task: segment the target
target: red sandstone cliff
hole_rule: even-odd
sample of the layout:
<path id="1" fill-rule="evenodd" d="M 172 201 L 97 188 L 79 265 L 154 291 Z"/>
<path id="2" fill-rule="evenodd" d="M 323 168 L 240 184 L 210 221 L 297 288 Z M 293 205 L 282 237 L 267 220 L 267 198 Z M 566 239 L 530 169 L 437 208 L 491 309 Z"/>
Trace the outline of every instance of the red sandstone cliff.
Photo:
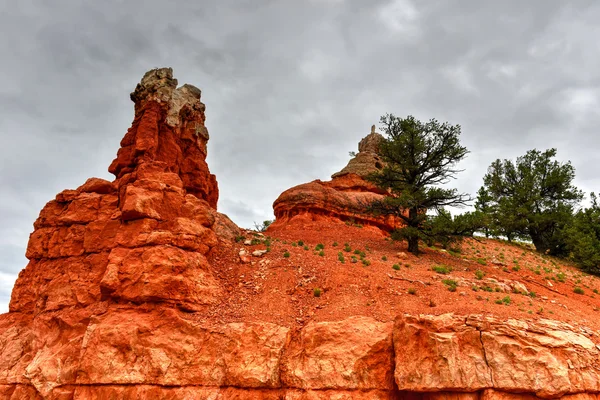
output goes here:
<path id="1" fill-rule="evenodd" d="M 231 245 L 237 227 L 215 211 L 217 183 L 205 164 L 207 136 L 199 90 L 187 85 L 177 89 L 169 68 L 148 72 L 132 96 L 137 114 L 110 169 L 118 177 L 112 182 L 92 178 L 76 190 L 65 190 L 45 206 L 35 224 L 26 253 L 31 262 L 21 273 L 13 291 L 9 313 L 0 316 L 0 399 L 366 399 L 534 399 L 536 394 L 545 398 L 600 399 L 600 340 L 597 332 L 546 319 L 535 322 L 481 315 L 400 315 L 394 320 L 355 315 L 336 320 L 281 325 L 256 317 L 222 322 L 214 316 L 226 299 L 236 304 L 245 300 L 232 297 L 236 290 L 224 273 L 237 274 L 247 267 L 259 279 L 266 262 L 240 266 L 225 251 L 213 266 L 206 257 Z M 286 306 L 287 294 L 277 293 L 278 309 Z M 341 176 L 337 182 L 352 186 L 355 178 Z"/>

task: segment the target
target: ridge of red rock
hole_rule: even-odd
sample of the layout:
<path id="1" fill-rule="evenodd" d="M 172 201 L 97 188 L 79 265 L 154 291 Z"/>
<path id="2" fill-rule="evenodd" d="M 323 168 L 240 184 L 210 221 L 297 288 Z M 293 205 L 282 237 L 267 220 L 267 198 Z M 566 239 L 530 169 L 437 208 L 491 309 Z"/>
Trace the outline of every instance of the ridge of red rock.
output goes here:
<path id="1" fill-rule="evenodd" d="M 339 220 L 349 223 L 374 226 L 388 232 L 403 224 L 399 218 L 391 216 L 371 216 L 361 212 L 368 203 L 377 200 L 381 200 L 387 193 L 366 180 L 366 176 L 382 168 L 382 162 L 376 154 L 378 144 L 382 140 L 382 136 L 376 132 L 373 125 L 371 133 L 361 140 L 358 147 L 359 151 L 340 172 L 332 174 L 332 181 L 325 181 L 317 180 L 290 188 L 282 193 L 273 204 L 274 212 L 276 219 L 271 226 L 271 230 L 284 229 L 288 225 L 302 225 L 315 221 Z"/>
<path id="2" fill-rule="evenodd" d="M 0 399 L 274 399 L 299 400 L 328 399 L 477 399 L 488 400 L 554 398 L 600 400 L 600 337 L 597 331 L 552 320 L 527 321 L 477 314 L 464 315 L 444 314 L 438 316 L 403 313 L 394 319 L 351 314 L 336 320 L 303 320 L 296 325 L 276 323 L 256 317 L 224 321 L 215 315 L 226 305 L 223 299 L 243 305 L 232 282 L 243 288 L 250 283 L 245 274 L 265 280 L 268 258 L 240 265 L 234 245 L 241 231 L 231 220 L 216 212 L 217 186 L 205 163 L 207 135 L 204 126 L 204 111 L 199 90 L 187 85 L 177 89 L 170 68 L 149 71 L 132 95 L 136 116 L 110 169 L 116 176 L 115 182 L 92 178 L 75 190 L 62 191 L 42 209 L 32 232 L 26 253 L 30 261 L 15 283 L 8 314 L 0 315 Z M 357 173 L 346 172 L 316 186 L 349 197 L 352 201 L 376 194 Z M 299 296 L 314 277 L 289 263 L 272 266 L 283 276 L 292 267 L 303 278 L 289 294 L 274 288 L 275 298 Z M 343 205 L 337 210 L 327 206 L 335 220 L 345 216 Z M 226 279 L 227 274 L 239 275 L 234 281 Z M 288 307 L 283 301 L 272 306 Z"/>

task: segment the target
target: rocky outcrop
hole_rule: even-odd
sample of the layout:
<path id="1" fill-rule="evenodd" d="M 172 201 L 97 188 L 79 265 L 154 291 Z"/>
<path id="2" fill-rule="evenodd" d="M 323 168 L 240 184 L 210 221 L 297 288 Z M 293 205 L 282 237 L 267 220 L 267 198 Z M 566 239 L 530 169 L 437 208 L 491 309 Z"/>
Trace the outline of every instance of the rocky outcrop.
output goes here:
<path id="1" fill-rule="evenodd" d="M 206 141 L 199 91 L 191 86 L 176 87 L 169 68 L 148 72 L 132 96 L 137 115 L 111 168 L 117 178 L 112 182 L 93 178 L 77 189 L 63 191 L 44 207 L 34 225 L 27 252 L 30 262 L 18 277 L 8 313 L 0 316 L 0 399 L 268 399 L 305 400 L 328 399 L 474 399 L 563 398 L 577 400 L 600 399 L 600 340 L 597 332 L 553 321 L 528 322 L 477 315 L 400 315 L 396 321 L 380 321 L 364 316 L 286 326 L 258 320 L 221 321 L 210 314 L 232 287 L 222 284 L 217 267 L 209 264 L 207 256 L 239 234 L 239 228 L 225 216 L 216 213 L 216 182 L 205 165 Z M 351 172 L 336 176 L 334 188 L 352 188 L 358 194 L 360 176 Z"/>
<path id="2" fill-rule="evenodd" d="M 118 154 L 108 169 L 117 176 L 114 182 L 93 178 L 75 190 L 64 190 L 43 208 L 31 234 L 26 255 L 31 262 L 20 274 L 15 286 L 10 304 L 10 311 L 38 313 L 72 307 L 86 307 L 102 301 L 145 303 L 169 303 L 187 310 L 197 310 L 219 297 L 220 288 L 210 271 L 205 256 L 218 242 L 213 227 L 217 214 L 215 209 L 218 196 L 216 180 L 209 172 L 205 161 L 208 136 L 204 123 L 204 106 L 200 101 L 200 91 L 189 84 L 178 88 L 170 67 L 147 72 L 130 97 L 135 103 L 135 117 L 132 125 L 123 139 Z"/>
<path id="3" fill-rule="evenodd" d="M 390 231 L 395 228 L 401 226 L 402 222 L 398 218 L 391 216 L 375 216 L 364 213 L 365 206 L 376 200 L 381 200 L 387 192 L 367 181 L 364 177 L 384 167 L 376 152 L 379 144 L 383 137 L 376 131 L 373 125 L 371 133 L 361 140 L 359 144 L 359 151 L 340 172 L 332 174 L 332 181 L 325 181 L 317 180 L 290 188 L 282 193 L 275 201 L 273 205 L 276 220 L 271 226 L 274 230 L 290 224 L 295 225 L 317 220 L 332 220 L 364 225 L 372 225 L 386 231 Z"/>
<path id="4" fill-rule="evenodd" d="M 509 399 L 561 398 L 579 400 L 600 398 L 599 334 L 552 321 L 526 322 L 474 315 L 465 317 L 450 315 L 434 316 L 402 315 L 394 323 L 382 323 L 366 317 L 352 317 L 342 321 L 309 323 L 299 331 L 269 323 L 233 323 L 218 325 L 196 323 L 191 315 L 172 308 L 146 311 L 130 309 L 96 309 L 93 316 L 77 313 L 39 316 L 34 324 L 20 323 L 13 313 L 3 316 L 0 337 L 0 398 L 40 398 L 119 399 L 123 398 L 216 399 Z"/>
<path id="5" fill-rule="evenodd" d="M 348 174 L 355 174 L 364 177 L 383 168 L 383 162 L 377 154 L 379 145 L 383 139 L 382 135 L 375 131 L 375 125 L 373 125 L 371 129 L 371 133 L 362 139 L 359 143 L 358 148 L 359 152 L 354 155 L 354 156 L 342 170 L 332 175 L 332 178 L 336 178 Z"/>

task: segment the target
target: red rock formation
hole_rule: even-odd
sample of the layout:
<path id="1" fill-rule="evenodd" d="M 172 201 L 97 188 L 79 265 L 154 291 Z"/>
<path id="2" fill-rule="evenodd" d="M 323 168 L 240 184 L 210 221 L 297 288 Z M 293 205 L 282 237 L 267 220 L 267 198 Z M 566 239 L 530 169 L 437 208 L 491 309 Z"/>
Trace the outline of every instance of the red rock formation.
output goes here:
<path id="1" fill-rule="evenodd" d="M 228 294 L 205 255 L 237 231 L 237 226 L 214 210 L 216 183 L 204 165 L 206 134 L 190 138 L 182 127 L 204 120 L 198 94 L 188 86 L 175 90 L 170 69 L 150 71 L 132 97 L 136 103 L 136 119 L 111 169 L 118 176 L 114 183 L 92 178 L 76 190 L 63 191 L 41 211 L 26 251 L 31 263 L 22 271 L 13 291 L 9 314 L 0 315 L 0 399 L 284 399 L 288 400 L 347 399 L 469 399 L 565 398 L 575 400 L 600 399 L 600 343 L 598 333 L 549 320 L 535 323 L 480 316 L 401 316 L 393 323 L 356 315 L 340 321 L 310 322 L 295 328 L 262 321 L 239 321 L 223 323 L 211 318 L 205 306 Z M 348 174 L 336 177 L 335 187 L 350 187 L 358 194 L 356 175 Z M 183 101 L 185 92 L 195 94 Z"/>
<path id="2" fill-rule="evenodd" d="M 273 205 L 276 220 L 272 225 L 272 229 L 280 229 L 289 224 L 297 225 L 319 220 L 334 220 L 375 226 L 385 231 L 389 231 L 402 225 L 400 220 L 392 216 L 375 217 L 362 212 L 367 204 L 373 201 L 382 199 L 386 193 L 363 178 L 383 167 L 376 153 L 377 147 L 382 138 L 380 134 L 376 133 L 373 126 L 371 133 L 359 142 L 359 151 L 340 172 L 334 173 L 331 181 L 325 181 L 317 180 L 290 188 L 282 193 L 275 201 Z"/>
<path id="3" fill-rule="evenodd" d="M 190 310 L 198 309 L 216 299 L 220 292 L 219 286 L 210 273 L 205 256 L 218 242 L 212 227 L 216 219 L 217 185 L 214 175 L 210 175 L 205 161 L 208 136 L 204 123 L 204 106 L 200 101 L 200 91 L 189 84 L 178 88 L 170 68 L 148 71 L 131 96 L 135 103 L 135 119 L 121 143 L 118 155 L 109 168 L 116 176 L 114 183 L 93 177 L 78 189 L 63 191 L 44 207 L 35 223 L 26 254 L 31 261 L 16 283 L 10 305 L 11 311 L 40 313 L 70 307 L 83 307 L 107 300 L 118 302 L 165 302 Z"/>

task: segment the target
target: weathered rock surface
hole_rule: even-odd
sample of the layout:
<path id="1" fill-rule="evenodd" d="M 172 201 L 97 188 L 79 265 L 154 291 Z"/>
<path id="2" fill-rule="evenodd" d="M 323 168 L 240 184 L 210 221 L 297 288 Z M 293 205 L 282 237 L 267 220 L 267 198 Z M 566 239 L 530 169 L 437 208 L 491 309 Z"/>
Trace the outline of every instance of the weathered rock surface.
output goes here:
<path id="1" fill-rule="evenodd" d="M 167 307 L 145 310 L 138 307 L 91 308 L 69 313 L 64 311 L 40 315 L 32 322 L 18 312 L 0 316 L 0 398 L 64 398 L 87 399 L 151 398 L 252 399 L 476 399 L 563 398 L 577 400 L 596 400 L 600 397 L 598 356 L 600 344 L 597 333 L 581 330 L 553 321 L 530 323 L 480 316 L 400 316 L 395 324 L 379 322 L 367 317 L 352 317 L 342 321 L 310 323 L 299 331 L 269 323 L 233 323 L 217 325 L 194 322 L 192 315 Z"/>
<path id="2" fill-rule="evenodd" d="M 207 134 L 199 89 L 186 85 L 178 89 L 169 68 L 148 72 L 133 94 L 136 117 L 111 168 L 117 177 L 114 182 L 93 178 L 75 190 L 65 190 L 45 206 L 34 226 L 27 251 L 30 264 L 21 272 L 12 294 L 9 313 L 0 315 L 0 399 L 262 399 L 309 400 L 428 399 L 445 400 L 565 398 L 575 400 L 600 400 L 600 339 L 596 332 L 549 320 L 529 322 L 475 315 L 400 315 L 394 323 L 361 316 L 289 327 L 258 320 L 222 323 L 210 317 L 210 305 L 217 309 L 230 288 L 221 283 L 219 271 L 207 261 L 212 250 L 233 241 L 241 232 L 227 217 L 216 212 L 216 182 L 205 164 Z M 346 205 L 376 194 L 356 172 L 345 172 L 328 183 L 315 183 L 311 202 L 282 203 L 293 220 L 304 203 L 306 215 L 316 215 L 318 209 L 327 217 L 344 218 Z M 361 153 L 372 147 L 376 135 L 361 143 Z M 253 266 L 249 250 L 238 255 Z M 384 227 L 392 223 L 373 219 L 372 223 Z"/>
<path id="3" fill-rule="evenodd" d="M 214 229 L 218 191 L 215 177 L 209 173 L 205 160 L 208 134 L 204 125 L 204 106 L 200 101 L 200 91 L 189 84 L 178 89 L 170 68 L 148 71 L 131 96 L 135 103 L 135 120 L 123 139 L 117 157 L 108 169 L 118 177 L 113 183 L 93 177 L 76 190 L 64 190 L 43 208 L 31 234 L 26 254 L 30 262 L 17 279 L 10 305 L 11 311 L 40 313 L 70 307 L 84 307 L 105 300 L 120 302 L 165 302 L 193 311 L 216 300 L 221 289 L 209 270 L 205 256 L 218 243 Z"/>
<path id="4" fill-rule="evenodd" d="M 358 148 L 359 152 L 354 156 L 342 170 L 332 175 L 332 178 L 339 177 L 350 173 L 358 175 L 362 177 L 366 176 L 383 168 L 383 163 L 377 154 L 378 148 L 383 138 L 381 134 L 375 132 L 375 125 L 373 125 L 371 129 L 371 133 L 362 139 L 359 143 Z"/>
<path id="5" fill-rule="evenodd" d="M 386 192 L 364 179 L 368 175 L 384 167 L 376 153 L 377 147 L 382 139 L 381 135 L 375 132 L 373 127 L 372 132 L 359 142 L 359 151 L 340 172 L 332 174 L 332 181 L 325 181 L 317 180 L 290 188 L 282 193 L 275 201 L 273 205 L 276 220 L 270 227 L 279 229 L 287 224 L 301 224 L 307 222 L 324 219 L 330 219 L 364 225 L 372 225 L 384 230 L 389 231 L 402 225 L 400 220 L 391 216 L 383 217 L 372 216 L 361 212 L 367 204 L 383 198 Z"/>
<path id="6" fill-rule="evenodd" d="M 508 392 L 532 392 L 541 397 L 550 398 L 572 393 L 600 393 L 600 341 L 596 332 L 578 331 L 566 324 L 548 320 L 531 323 L 515 320 L 499 320 L 492 317 L 443 315 L 439 316 L 401 316 L 396 322 L 394 330 L 395 362 L 395 376 L 398 387 L 402 390 L 422 392 L 434 390 L 439 391 L 476 391 L 488 388 Z"/>

